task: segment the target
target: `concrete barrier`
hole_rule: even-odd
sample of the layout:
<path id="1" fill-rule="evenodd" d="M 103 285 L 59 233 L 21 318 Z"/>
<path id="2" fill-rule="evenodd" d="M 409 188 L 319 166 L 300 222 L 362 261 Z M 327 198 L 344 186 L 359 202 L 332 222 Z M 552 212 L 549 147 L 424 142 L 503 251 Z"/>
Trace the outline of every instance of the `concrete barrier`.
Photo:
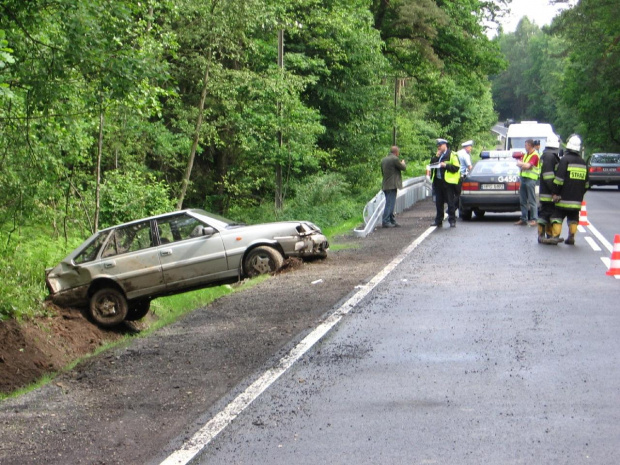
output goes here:
<path id="1" fill-rule="evenodd" d="M 431 192 L 431 185 L 426 175 L 414 178 L 406 179 L 403 183 L 403 189 L 399 189 L 397 196 L 394 213 L 400 213 L 409 208 L 417 202 L 430 196 Z M 365 237 L 373 231 L 382 217 L 385 204 L 385 199 L 383 191 L 379 191 L 366 205 L 363 212 L 364 223 L 364 227 L 360 229 L 356 228 L 353 232 L 358 237 Z"/>

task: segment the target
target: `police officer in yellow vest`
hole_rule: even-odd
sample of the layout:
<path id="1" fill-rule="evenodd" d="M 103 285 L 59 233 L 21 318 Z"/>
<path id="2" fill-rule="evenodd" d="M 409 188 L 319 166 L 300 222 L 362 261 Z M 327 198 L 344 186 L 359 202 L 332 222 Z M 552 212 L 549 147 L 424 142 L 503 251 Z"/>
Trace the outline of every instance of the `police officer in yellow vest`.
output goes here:
<path id="1" fill-rule="evenodd" d="M 460 162 L 458 156 L 449 149 L 447 140 L 443 139 L 436 139 L 437 152 L 431 159 L 431 165 L 432 169 L 431 178 L 436 208 L 436 216 L 432 226 L 442 226 L 444 214 L 444 204 L 448 204 L 448 220 L 451 227 L 456 227 L 456 219 L 455 214 L 456 206 L 455 204 L 456 192 L 460 178 Z"/>
<path id="2" fill-rule="evenodd" d="M 539 178 L 540 172 L 539 161 L 540 157 L 538 153 L 535 149 L 535 141 L 529 138 L 525 143 L 526 154 L 522 161 L 518 161 L 517 164 L 521 170 L 520 177 L 520 196 L 521 218 L 514 224 L 519 225 L 524 225 L 537 226 L 537 218 L 538 214 L 535 190 Z"/>

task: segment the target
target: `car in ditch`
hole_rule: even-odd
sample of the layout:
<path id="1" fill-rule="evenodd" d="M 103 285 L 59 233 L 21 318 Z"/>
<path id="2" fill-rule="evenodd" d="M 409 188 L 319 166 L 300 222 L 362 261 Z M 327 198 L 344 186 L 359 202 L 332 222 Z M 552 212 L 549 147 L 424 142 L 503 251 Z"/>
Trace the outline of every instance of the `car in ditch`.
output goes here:
<path id="1" fill-rule="evenodd" d="M 520 170 L 516 162 L 524 156 L 523 152 L 508 150 L 499 150 L 497 151 L 482 151 L 480 160 L 475 163 L 471 171 L 463 180 L 461 186 L 461 193 L 459 199 L 459 217 L 465 220 L 471 220 L 473 214 L 477 217 L 483 217 L 486 212 L 509 212 L 520 211 L 519 191 L 520 187 Z"/>
<path id="2" fill-rule="evenodd" d="M 310 222 L 302 221 L 278 222 L 254 225 L 244 225 L 199 209 L 188 209 L 142 219 L 110 227 L 96 232 L 53 268 L 46 269 L 46 283 L 51 301 L 62 306 L 86 307 L 94 322 L 103 327 L 115 326 L 125 320 L 138 320 L 148 313 L 151 300 L 160 296 L 174 294 L 203 287 L 234 282 L 241 278 L 274 272 L 282 267 L 284 259 L 291 257 L 309 258 L 313 257 L 326 258 L 329 246 L 328 241 L 317 226 Z"/>
<path id="3" fill-rule="evenodd" d="M 611 186 L 616 185 L 620 190 L 620 154 L 616 153 L 593 153 L 587 160 L 589 186 L 603 185 L 607 185 Z"/>

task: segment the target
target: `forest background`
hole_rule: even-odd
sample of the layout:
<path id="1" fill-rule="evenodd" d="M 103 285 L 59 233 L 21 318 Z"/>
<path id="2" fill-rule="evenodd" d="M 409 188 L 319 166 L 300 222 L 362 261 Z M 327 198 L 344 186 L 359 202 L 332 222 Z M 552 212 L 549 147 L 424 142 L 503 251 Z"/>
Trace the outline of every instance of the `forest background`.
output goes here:
<path id="1" fill-rule="evenodd" d="M 551 122 L 563 136 L 580 131 L 590 149 L 619 150 L 620 89 L 618 67 L 618 21 L 612 0 L 581 0 L 542 30 L 525 18 L 515 32 L 490 39 L 486 32 L 506 9 L 510 0 L 93 0 L 0 0 L 0 260 L 0 318 L 21 318 L 44 313 L 44 268 L 55 264 L 97 228 L 180 208 L 197 207 L 247 222 L 305 218 L 327 228 L 359 221 L 363 205 L 380 187 L 379 162 L 396 138 L 411 176 L 422 174 L 437 137 L 445 137 L 455 146 L 467 139 L 476 139 L 478 149 L 495 144 L 489 129 L 499 118 L 534 119 Z"/>

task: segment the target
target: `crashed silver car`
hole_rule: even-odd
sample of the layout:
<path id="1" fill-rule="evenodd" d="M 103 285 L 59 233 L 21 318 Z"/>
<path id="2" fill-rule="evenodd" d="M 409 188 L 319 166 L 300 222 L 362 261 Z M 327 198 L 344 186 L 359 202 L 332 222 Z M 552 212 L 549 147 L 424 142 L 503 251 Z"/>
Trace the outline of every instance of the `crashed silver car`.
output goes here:
<path id="1" fill-rule="evenodd" d="M 137 320 L 147 315 L 152 298 L 217 284 L 234 282 L 238 279 L 276 271 L 282 267 L 284 259 L 290 257 L 326 257 L 329 245 L 321 230 L 311 222 L 279 222 L 255 225 L 243 225 L 198 209 L 189 209 L 143 219 L 104 229 L 94 234 L 57 265 L 46 270 L 46 282 L 52 302 L 65 306 L 87 307 L 92 318 L 98 325 L 106 327 L 116 325 L 125 320 Z"/>

